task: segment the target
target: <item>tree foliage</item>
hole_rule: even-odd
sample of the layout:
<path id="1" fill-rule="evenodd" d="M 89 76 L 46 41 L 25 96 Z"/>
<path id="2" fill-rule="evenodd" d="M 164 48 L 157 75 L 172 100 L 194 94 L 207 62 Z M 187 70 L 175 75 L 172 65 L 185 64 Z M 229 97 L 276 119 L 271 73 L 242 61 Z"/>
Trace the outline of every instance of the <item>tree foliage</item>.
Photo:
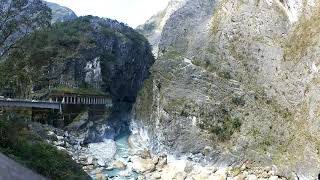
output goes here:
<path id="1" fill-rule="evenodd" d="M 51 10 L 40 0 L 1 0 L 0 3 L 0 57 L 5 56 L 9 50 L 13 48 L 18 40 L 26 36 L 31 32 L 42 27 L 50 25 L 51 17 Z"/>
<path id="2" fill-rule="evenodd" d="M 33 85 L 48 86 L 48 82 L 58 77 L 62 72 L 57 72 L 57 65 L 63 64 L 70 59 L 77 59 L 80 53 L 78 52 L 95 45 L 85 34 L 86 32 L 91 31 L 91 28 L 87 18 L 83 17 L 76 20 L 61 23 L 57 23 L 47 28 L 37 31 L 36 31 L 20 40 L 17 44 L 18 48 L 12 49 L 11 52 L 7 57 L 6 61 L 0 63 L 0 87 L 8 87 L 13 88 L 17 97 L 28 97 Z"/>
<path id="3" fill-rule="evenodd" d="M 125 25 L 111 20 L 105 20 L 90 16 L 87 16 L 64 22 L 59 22 L 54 24 L 49 27 L 36 31 L 21 39 L 17 44 L 18 48 L 12 49 L 4 62 L 0 63 L 0 89 L 4 87 L 9 87 L 14 90 L 15 96 L 19 98 L 29 98 L 34 91 L 53 89 L 58 86 L 62 77 L 68 75 L 70 65 L 79 60 L 79 64 L 96 57 L 100 58 L 102 71 L 103 89 L 108 89 L 111 84 L 111 76 L 109 75 L 112 70 L 112 65 L 116 63 L 117 54 L 121 53 L 117 43 L 122 41 L 128 44 L 127 49 L 132 43 L 136 47 L 146 47 L 147 41 L 144 37 Z M 142 51 L 140 48 L 132 48 L 130 51 L 130 56 L 135 57 L 141 57 Z M 86 88 L 84 81 L 79 81 L 77 86 Z M 105 42 L 113 43 L 111 48 Z M 76 71 L 79 72 L 81 73 L 81 69 Z"/>

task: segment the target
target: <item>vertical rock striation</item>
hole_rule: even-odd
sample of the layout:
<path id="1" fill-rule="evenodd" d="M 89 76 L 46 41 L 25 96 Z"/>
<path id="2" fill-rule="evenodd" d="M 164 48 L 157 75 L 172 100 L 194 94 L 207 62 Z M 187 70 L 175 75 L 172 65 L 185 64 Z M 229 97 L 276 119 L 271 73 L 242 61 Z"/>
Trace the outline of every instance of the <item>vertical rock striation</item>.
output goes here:
<path id="1" fill-rule="evenodd" d="M 258 165 L 275 165 L 277 169 L 277 174 L 289 177 L 296 173 L 299 178 L 315 179 L 318 175 L 320 163 L 319 150 L 319 108 L 317 104 L 320 99 L 318 90 L 320 41 L 319 23 L 320 1 L 280 0 L 243 0 L 239 1 L 223 0 L 219 1 L 209 0 L 189 0 L 174 11 L 166 21 L 161 33 L 159 44 L 155 46 L 159 48 L 157 60 L 152 68 L 152 75 L 145 83 L 134 108 L 135 121 L 147 129 L 154 149 L 160 151 L 169 151 L 178 154 L 187 154 L 200 155 L 214 163 L 222 165 L 230 165 L 240 163 L 246 160 L 252 160 Z M 149 32 L 145 34 L 153 43 L 155 38 L 148 36 L 153 33 Z"/>

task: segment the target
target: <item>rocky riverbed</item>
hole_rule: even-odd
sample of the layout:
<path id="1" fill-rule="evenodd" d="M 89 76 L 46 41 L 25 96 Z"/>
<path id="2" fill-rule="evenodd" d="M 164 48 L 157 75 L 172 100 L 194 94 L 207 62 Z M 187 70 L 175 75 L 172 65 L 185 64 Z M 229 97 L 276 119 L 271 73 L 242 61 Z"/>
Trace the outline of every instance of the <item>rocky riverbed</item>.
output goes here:
<path id="1" fill-rule="evenodd" d="M 151 152 L 148 148 L 148 138 L 134 130 L 132 134 L 124 134 L 114 140 L 110 139 L 106 139 L 100 143 L 83 144 L 85 135 L 80 133 L 69 132 L 54 128 L 49 126 L 37 124 L 39 130 L 41 125 L 42 132 L 42 136 L 46 136 L 48 142 L 55 146 L 60 150 L 68 152 L 73 158 L 77 162 L 82 165 L 84 170 L 94 179 L 100 180 L 111 179 L 119 180 L 136 179 L 157 180 L 155 179 L 172 180 L 224 180 L 228 179 L 241 180 L 281 180 L 285 178 L 275 175 L 276 167 L 255 167 L 253 162 L 247 161 L 240 165 L 227 167 L 219 167 L 207 164 L 202 164 L 198 162 L 194 162 L 190 156 L 177 157 L 167 154 L 156 154 Z"/>

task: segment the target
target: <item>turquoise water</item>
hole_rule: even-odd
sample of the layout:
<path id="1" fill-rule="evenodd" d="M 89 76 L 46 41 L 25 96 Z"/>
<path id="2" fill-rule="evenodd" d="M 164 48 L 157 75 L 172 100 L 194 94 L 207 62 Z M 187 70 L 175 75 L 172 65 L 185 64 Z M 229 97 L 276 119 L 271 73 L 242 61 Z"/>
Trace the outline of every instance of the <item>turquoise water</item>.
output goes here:
<path id="1" fill-rule="evenodd" d="M 121 160 L 124 159 L 122 160 L 127 160 L 127 159 L 129 155 L 129 149 L 128 138 L 130 134 L 128 133 L 125 134 L 120 136 L 115 139 L 115 140 L 117 147 L 117 151 L 115 157 L 115 159 Z"/>
<path id="2" fill-rule="evenodd" d="M 138 175 L 138 174 L 132 171 L 131 168 L 132 167 L 128 167 L 129 161 L 129 148 L 128 139 L 130 135 L 130 133 L 125 133 L 115 138 L 115 142 L 117 147 L 116 153 L 114 159 L 114 160 L 118 160 L 123 162 L 123 163 L 127 165 L 127 169 L 126 170 L 114 169 L 108 170 L 106 169 L 101 172 L 105 174 L 108 176 L 108 179 L 115 180 L 133 180 L 137 179 Z M 128 175 L 130 176 L 124 177 L 120 176 L 119 173 L 123 171 L 128 172 Z M 92 174 L 92 178 L 95 179 L 96 179 L 94 174 Z"/>
<path id="3" fill-rule="evenodd" d="M 115 142 L 117 146 L 117 152 L 116 150 L 115 160 L 119 160 L 125 163 L 126 164 L 128 164 L 129 158 L 128 160 L 129 154 L 129 149 L 128 138 L 130 134 L 131 133 L 125 133 L 125 134 L 118 136 L 115 140 Z M 120 175 L 118 174 L 122 171 L 118 169 L 114 169 L 112 170 L 107 170 L 104 172 L 108 175 L 109 179 L 122 180 L 135 179 L 138 175 L 137 173 L 130 171 L 129 170 L 129 175 L 131 176 L 125 177 L 118 176 Z"/>

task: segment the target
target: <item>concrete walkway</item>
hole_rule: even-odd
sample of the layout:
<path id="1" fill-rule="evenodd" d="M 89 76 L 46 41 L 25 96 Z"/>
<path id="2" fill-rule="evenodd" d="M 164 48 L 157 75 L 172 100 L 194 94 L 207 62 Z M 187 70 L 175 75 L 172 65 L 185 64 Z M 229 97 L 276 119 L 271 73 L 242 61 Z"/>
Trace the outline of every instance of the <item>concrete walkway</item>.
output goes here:
<path id="1" fill-rule="evenodd" d="M 1 153 L 0 154 L 0 180 L 47 180 L 47 179 L 41 176 L 26 168 L 12 160 L 7 157 Z"/>

